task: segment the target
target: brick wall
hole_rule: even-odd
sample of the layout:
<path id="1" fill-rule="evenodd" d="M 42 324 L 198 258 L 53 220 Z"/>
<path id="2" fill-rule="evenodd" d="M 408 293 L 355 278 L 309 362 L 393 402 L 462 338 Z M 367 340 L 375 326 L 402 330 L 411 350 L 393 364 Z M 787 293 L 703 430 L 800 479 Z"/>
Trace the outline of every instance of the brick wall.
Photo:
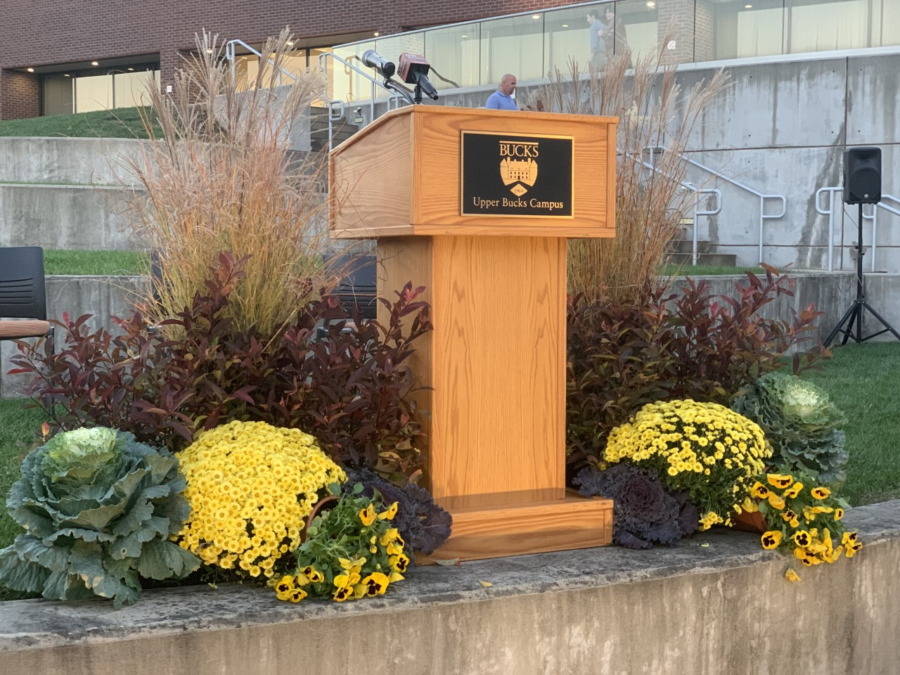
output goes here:
<path id="1" fill-rule="evenodd" d="M 694 46 L 694 26 L 695 0 L 658 0 L 658 33 L 661 43 L 669 30 L 669 43 L 675 41 L 675 48 L 671 50 L 667 49 L 664 54 L 666 62 L 677 63 L 689 62 L 693 60 Z"/>
<path id="2" fill-rule="evenodd" d="M 0 119 L 17 119 L 37 116 L 39 112 L 39 87 L 37 77 L 28 73 L 6 70 L 0 70 Z"/>
<path id="3" fill-rule="evenodd" d="M 368 31 L 392 34 L 409 27 L 447 23 L 572 4 L 570 0 L 404 0 L 372 4 L 348 0 L 267 0 L 263 3 L 252 3 L 245 0 L 103 0 L 72 0 L 36 3 L 32 0 L 3 0 L 0 15 L 0 71 L 145 54 L 160 54 L 162 85 L 170 83 L 175 69 L 180 64 L 179 52 L 193 48 L 194 34 L 205 28 L 225 39 L 239 38 L 249 42 L 258 42 L 289 25 L 298 37 L 325 36 Z M 16 73 L 0 78 L 0 119 L 38 114 L 38 98 L 35 83 L 27 88 Z"/>
<path id="4" fill-rule="evenodd" d="M 712 60 L 715 58 L 714 49 L 714 32 L 715 28 L 714 21 L 714 11 L 710 0 L 696 0 L 696 9 L 694 31 L 694 59 L 699 62 Z"/>

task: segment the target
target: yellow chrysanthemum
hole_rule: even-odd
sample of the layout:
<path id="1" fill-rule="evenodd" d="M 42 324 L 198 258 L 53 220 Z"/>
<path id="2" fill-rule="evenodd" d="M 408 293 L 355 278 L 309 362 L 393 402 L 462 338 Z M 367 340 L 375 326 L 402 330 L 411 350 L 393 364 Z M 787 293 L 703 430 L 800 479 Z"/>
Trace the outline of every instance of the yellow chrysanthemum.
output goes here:
<path id="1" fill-rule="evenodd" d="M 185 495 L 191 506 L 191 513 L 178 537 L 180 545 L 198 555 L 205 564 L 240 570 L 250 576 L 272 579 L 275 575 L 276 561 L 300 545 L 300 532 L 322 489 L 329 484 L 346 481 L 345 473 L 321 451 L 314 437 L 297 429 L 278 428 L 261 422 L 240 422 L 236 421 L 202 433 L 180 456 L 181 465 L 187 484 Z"/>

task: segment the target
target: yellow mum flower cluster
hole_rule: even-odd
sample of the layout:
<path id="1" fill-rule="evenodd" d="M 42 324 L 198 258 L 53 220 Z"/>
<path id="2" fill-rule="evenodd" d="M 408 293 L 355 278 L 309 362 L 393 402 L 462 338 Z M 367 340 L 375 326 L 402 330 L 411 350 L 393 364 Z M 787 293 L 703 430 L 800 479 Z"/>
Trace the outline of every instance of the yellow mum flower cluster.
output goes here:
<path id="1" fill-rule="evenodd" d="M 791 474 L 768 473 L 758 477 L 751 489 L 750 496 L 740 508 L 749 512 L 758 511 L 764 515 L 769 529 L 761 536 L 761 545 L 768 550 L 782 548 L 793 552 L 794 557 L 805 566 L 810 567 L 825 563 L 834 563 L 843 555 L 850 559 L 864 546 L 855 532 L 846 532 L 842 521 L 844 514 L 845 502 L 833 496 L 830 488 L 819 486 L 807 487 L 813 483 L 811 476 L 801 475 L 796 478 Z M 790 569 L 785 577 L 792 581 L 799 581 L 799 576 Z"/>
<path id="2" fill-rule="evenodd" d="M 346 481 L 344 471 L 321 451 L 314 437 L 297 429 L 277 428 L 262 422 L 243 422 L 235 421 L 203 433 L 180 456 L 181 469 L 187 481 L 185 495 L 191 507 L 191 513 L 179 535 L 179 545 L 200 557 L 205 564 L 239 571 L 251 577 L 274 577 L 277 560 L 300 545 L 300 534 L 306 518 L 319 498 L 318 493 L 328 485 Z"/>
<path id="3" fill-rule="evenodd" d="M 700 529 L 705 530 L 719 523 L 731 526 L 731 515 L 749 493 L 753 477 L 763 471 L 765 462 L 772 452 L 759 426 L 736 412 L 715 403 L 700 403 L 690 400 L 675 400 L 647 404 L 627 424 L 617 427 L 611 432 L 604 459 L 610 463 L 629 461 L 639 466 L 655 468 L 670 487 L 688 492 L 689 498 L 703 515 L 700 521 Z"/>

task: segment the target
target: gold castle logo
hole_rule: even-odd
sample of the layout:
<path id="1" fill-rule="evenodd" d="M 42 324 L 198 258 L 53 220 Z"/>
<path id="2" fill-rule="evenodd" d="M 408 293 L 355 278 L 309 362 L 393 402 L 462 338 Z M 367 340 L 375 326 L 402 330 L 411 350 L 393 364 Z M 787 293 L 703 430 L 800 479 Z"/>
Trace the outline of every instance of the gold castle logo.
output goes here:
<path id="1" fill-rule="evenodd" d="M 500 176 L 505 186 L 514 185 L 509 190 L 519 198 L 526 193 L 529 187 L 533 187 L 538 175 L 538 164 L 536 160 L 539 155 L 539 142 L 522 142 L 501 140 L 499 144 L 501 161 L 500 166 Z"/>

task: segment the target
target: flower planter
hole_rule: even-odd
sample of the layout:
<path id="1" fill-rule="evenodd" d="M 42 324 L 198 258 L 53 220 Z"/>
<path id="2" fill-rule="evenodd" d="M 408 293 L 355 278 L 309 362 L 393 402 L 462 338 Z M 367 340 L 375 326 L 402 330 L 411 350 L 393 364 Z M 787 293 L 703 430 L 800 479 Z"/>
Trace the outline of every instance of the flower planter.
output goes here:
<path id="1" fill-rule="evenodd" d="M 760 512 L 752 512 L 742 511 L 741 513 L 733 517 L 734 529 L 742 531 L 757 533 L 763 533 L 769 530 L 765 517 Z"/>
<path id="2" fill-rule="evenodd" d="M 312 510 L 306 519 L 305 525 L 300 534 L 300 544 L 306 542 L 308 529 L 317 515 L 334 507 L 338 501 L 338 497 L 334 496 L 328 496 L 318 501 L 314 506 Z"/>

